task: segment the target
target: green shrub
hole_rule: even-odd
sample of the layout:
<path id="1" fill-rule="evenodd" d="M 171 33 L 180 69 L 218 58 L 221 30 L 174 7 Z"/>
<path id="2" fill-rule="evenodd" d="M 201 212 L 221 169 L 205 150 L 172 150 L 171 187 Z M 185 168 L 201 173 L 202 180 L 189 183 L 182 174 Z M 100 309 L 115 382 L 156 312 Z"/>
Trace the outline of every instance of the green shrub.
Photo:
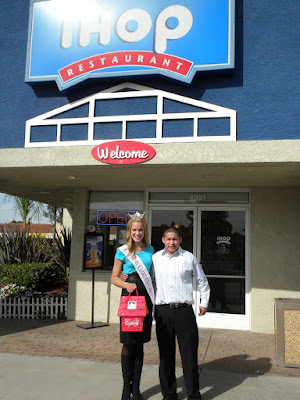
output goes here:
<path id="1" fill-rule="evenodd" d="M 27 232 L 19 231 L 15 233 L 2 231 L 0 234 L 0 284 L 13 284 L 19 287 L 24 287 L 28 290 L 43 292 L 48 292 L 53 290 L 62 288 L 66 291 L 68 277 L 69 267 L 71 236 L 70 232 L 62 227 L 61 234 L 55 233 L 52 240 L 41 237 L 30 236 Z"/>
<path id="2" fill-rule="evenodd" d="M 41 266 L 36 272 L 35 287 L 32 287 L 32 289 L 42 292 L 47 291 L 54 289 L 58 287 L 65 286 L 67 285 L 67 279 L 64 271 L 56 264 L 49 263 L 47 264 L 40 264 Z"/>
<path id="3" fill-rule="evenodd" d="M 66 278 L 69 272 L 70 264 L 71 232 L 62 226 L 60 233 L 56 232 L 54 234 L 53 239 L 47 239 L 43 237 L 35 236 L 30 236 L 27 231 L 7 232 L 3 230 L 0 233 L 0 264 L 15 264 L 19 263 L 23 264 L 44 263 L 50 263 L 61 268 L 61 269 Z"/>
<path id="4" fill-rule="evenodd" d="M 34 263 L 28 264 L 25 263 L 21 264 L 14 264 L 8 265 L 6 264 L 0 265 L 0 283 L 13 284 L 35 291 L 43 292 L 44 291 L 48 291 L 63 285 L 66 284 L 65 276 L 62 270 L 57 265 L 42 263 Z"/>

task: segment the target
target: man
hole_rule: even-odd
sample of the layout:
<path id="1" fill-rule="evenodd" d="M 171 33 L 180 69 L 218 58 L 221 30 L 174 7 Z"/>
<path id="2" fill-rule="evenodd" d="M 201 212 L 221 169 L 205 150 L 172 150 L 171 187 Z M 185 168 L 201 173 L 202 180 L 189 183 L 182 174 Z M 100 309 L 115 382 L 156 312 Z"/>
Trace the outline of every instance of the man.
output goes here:
<path id="1" fill-rule="evenodd" d="M 198 330 L 194 313 L 192 306 L 193 302 L 193 279 L 195 279 L 200 292 L 200 306 L 199 315 L 204 315 L 207 310 L 210 292 L 209 284 L 201 266 L 193 254 L 180 248 L 182 238 L 176 228 L 167 228 L 163 234 L 162 241 L 166 247 L 153 255 L 153 274 L 156 284 L 155 316 L 156 324 L 156 331 L 160 357 L 159 375 L 163 400 L 177 400 L 177 390 L 175 370 L 175 340 L 177 336 L 182 363 L 185 383 L 189 400 L 202 398 L 199 389 L 198 364 L 197 354 L 198 350 Z"/>

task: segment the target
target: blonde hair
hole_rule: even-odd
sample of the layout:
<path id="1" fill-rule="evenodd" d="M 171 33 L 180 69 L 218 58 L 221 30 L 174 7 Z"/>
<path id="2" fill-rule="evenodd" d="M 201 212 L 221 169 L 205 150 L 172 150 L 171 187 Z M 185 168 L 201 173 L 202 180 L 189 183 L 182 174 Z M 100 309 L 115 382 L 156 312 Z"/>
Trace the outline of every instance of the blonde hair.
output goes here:
<path id="1" fill-rule="evenodd" d="M 145 219 L 137 217 L 138 218 L 133 218 L 128 221 L 127 225 L 127 229 L 125 237 L 126 242 L 129 252 L 129 254 L 134 255 L 135 255 L 134 241 L 132 239 L 131 234 L 132 224 L 135 222 L 141 222 L 143 226 L 144 232 L 144 236 L 142 240 L 142 241 L 145 245 L 149 245 L 148 238 L 148 229 L 147 224 Z"/>

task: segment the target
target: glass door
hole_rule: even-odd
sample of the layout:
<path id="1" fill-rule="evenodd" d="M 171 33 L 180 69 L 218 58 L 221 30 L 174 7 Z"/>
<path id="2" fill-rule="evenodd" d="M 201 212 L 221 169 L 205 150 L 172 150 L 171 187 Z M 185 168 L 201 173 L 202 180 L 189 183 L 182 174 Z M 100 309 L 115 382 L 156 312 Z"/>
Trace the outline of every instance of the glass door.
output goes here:
<path id="1" fill-rule="evenodd" d="M 234 329 L 249 329 L 248 300 L 246 280 L 247 246 L 246 234 L 247 228 L 246 210 L 242 208 L 214 208 L 199 208 L 198 213 L 198 225 L 197 229 L 199 233 L 197 256 L 209 281 L 211 292 L 208 314 L 204 317 L 197 317 L 199 326 L 206 327 Z"/>
<path id="2" fill-rule="evenodd" d="M 211 288 L 211 293 L 208 313 L 203 317 L 198 317 L 199 293 L 194 287 L 194 295 L 198 327 L 249 330 L 249 292 L 247 285 L 247 207 L 229 206 L 220 207 L 214 206 L 209 207 L 197 206 L 193 207 L 185 206 L 174 207 L 152 206 L 149 210 L 149 222 L 151 242 L 156 252 L 164 247 L 161 241 L 163 230 L 171 225 L 179 229 L 183 237 L 182 248 L 192 252 L 201 263 Z"/>

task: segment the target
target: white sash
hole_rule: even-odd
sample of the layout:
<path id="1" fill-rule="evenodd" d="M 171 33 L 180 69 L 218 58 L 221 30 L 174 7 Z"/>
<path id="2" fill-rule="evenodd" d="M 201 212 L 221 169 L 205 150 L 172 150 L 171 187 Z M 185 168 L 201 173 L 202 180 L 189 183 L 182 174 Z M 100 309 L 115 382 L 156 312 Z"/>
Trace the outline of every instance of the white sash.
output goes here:
<path id="1" fill-rule="evenodd" d="M 143 283 L 148 293 L 153 304 L 155 299 L 154 291 L 151 278 L 149 273 L 145 265 L 139 256 L 135 255 L 136 256 L 130 255 L 129 256 L 129 251 L 126 244 L 119 247 L 120 251 L 130 260 L 139 276 Z"/>

